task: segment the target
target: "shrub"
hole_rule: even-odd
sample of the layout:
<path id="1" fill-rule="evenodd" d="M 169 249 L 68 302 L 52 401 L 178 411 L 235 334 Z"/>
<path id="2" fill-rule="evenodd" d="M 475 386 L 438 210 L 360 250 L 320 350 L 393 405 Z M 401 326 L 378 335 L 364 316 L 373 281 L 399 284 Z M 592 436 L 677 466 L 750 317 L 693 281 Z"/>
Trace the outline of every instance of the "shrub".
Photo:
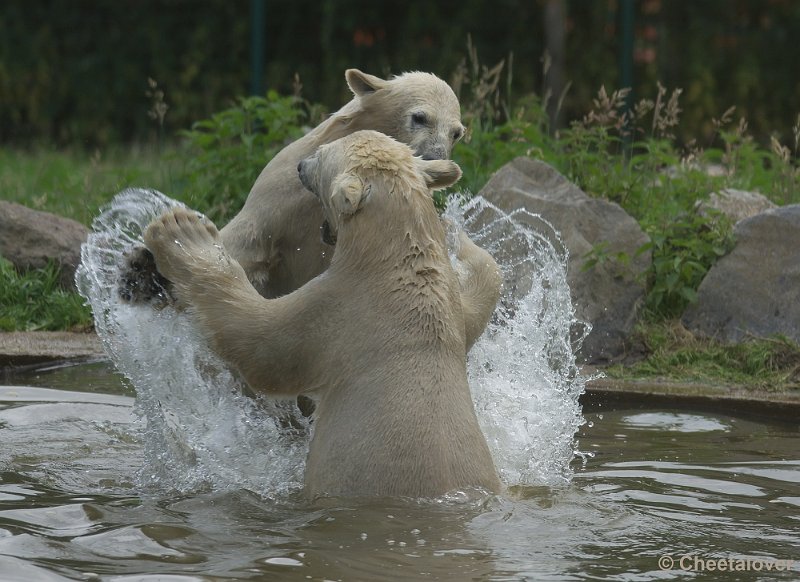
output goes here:
<path id="1" fill-rule="evenodd" d="M 258 96 L 241 98 L 231 107 L 193 124 L 190 130 L 182 132 L 187 141 L 187 180 L 188 202 L 217 222 L 225 222 L 240 209 L 261 170 L 284 146 L 302 135 L 301 123 L 318 114 L 319 109 L 296 96 L 280 96 L 271 90 L 264 98 Z"/>
<path id="2" fill-rule="evenodd" d="M 647 293 L 645 301 L 646 315 L 651 318 L 664 319 L 679 317 L 688 305 L 697 299 L 697 290 L 705 275 L 714 263 L 733 248 L 733 239 L 730 221 L 718 214 L 706 216 L 696 213 L 688 213 L 675 218 L 659 227 L 652 226 L 647 230 L 651 240 L 640 248 L 639 252 L 650 251 L 652 260 L 650 268 L 647 272 Z"/>

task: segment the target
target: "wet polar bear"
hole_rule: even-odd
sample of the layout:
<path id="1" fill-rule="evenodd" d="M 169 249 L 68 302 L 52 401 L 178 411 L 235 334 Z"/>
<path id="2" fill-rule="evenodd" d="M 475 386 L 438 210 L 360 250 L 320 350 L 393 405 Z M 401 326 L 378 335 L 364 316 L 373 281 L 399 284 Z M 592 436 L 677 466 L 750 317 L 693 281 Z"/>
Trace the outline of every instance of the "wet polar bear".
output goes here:
<path id="1" fill-rule="evenodd" d="M 250 283 L 243 268 L 227 252 L 214 225 L 189 210 L 176 209 L 155 220 L 145 231 L 145 244 L 154 254 L 158 269 L 173 281 L 178 299 L 189 307 L 197 324 L 219 355 L 234 366 L 254 391 L 273 394 L 315 393 L 318 409 L 306 466 L 305 487 L 308 495 L 358 496 L 363 495 L 437 496 L 453 489 L 473 486 L 496 492 L 501 487 L 487 444 L 477 422 L 466 374 L 467 327 L 477 325 L 470 318 L 486 319 L 498 297 L 498 276 L 461 288 L 447 253 L 444 228 L 433 205 L 430 191 L 452 185 L 461 175 L 454 161 L 418 159 L 407 146 L 374 131 L 360 131 L 322 147 L 297 167 L 303 183 L 316 195 L 339 239 L 329 269 L 296 291 L 273 300 L 262 297 Z M 465 261 L 481 261 L 480 254 Z"/>
<path id="2" fill-rule="evenodd" d="M 300 183 L 296 169 L 298 162 L 313 153 L 318 147 L 359 130 L 372 129 L 393 137 L 411 147 L 415 154 L 425 159 L 448 159 L 454 145 L 464 135 L 459 102 L 449 85 L 432 73 L 408 72 L 387 80 L 353 69 L 347 69 L 345 79 L 354 96 L 352 100 L 309 133 L 286 147 L 267 164 L 254 184 L 242 209 L 221 231 L 221 238 L 229 254 L 239 262 L 258 291 L 266 297 L 277 297 L 295 290 L 327 268 L 333 253 L 333 238 L 318 202 Z M 123 299 L 135 302 L 169 300 L 169 283 L 153 272 L 152 256 L 137 248 L 128 256 L 126 268 L 121 278 L 119 292 Z"/>
<path id="3" fill-rule="evenodd" d="M 320 205 L 299 181 L 296 169 L 298 162 L 313 153 L 318 147 L 359 130 L 372 129 L 393 137 L 411 147 L 417 155 L 425 159 L 448 159 L 455 143 L 464 133 L 458 100 L 450 87 L 435 75 L 421 72 L 404 73 L 388 81 L 350 68 L 345 74 L 346 81 L 353 94 L 351 101 L 308 134 L 286 147 L 267 164 L 254 184 L 242 209 L 221 231 L 221 238 L 227 250 L 242 266 L 260 293 L 267 297 L 276 297 L 295 290 L 327 268 L 333 251 L 326 231 Z"/>

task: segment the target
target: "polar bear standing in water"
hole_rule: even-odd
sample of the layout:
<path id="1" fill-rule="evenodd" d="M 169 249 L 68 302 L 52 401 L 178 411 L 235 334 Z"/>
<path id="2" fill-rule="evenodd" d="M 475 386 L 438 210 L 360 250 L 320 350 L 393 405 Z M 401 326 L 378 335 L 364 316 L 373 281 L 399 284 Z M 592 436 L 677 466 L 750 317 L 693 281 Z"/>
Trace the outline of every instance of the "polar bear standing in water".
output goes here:
<path id="1" fill-rule="evenodd" d="M 321 147 L 296 168 L 304 185 L 313 192 L 338 239 L 329 269 L 297 290 L 274 300 L 262 297 L 248 280 L 246 271 L 229 255 L 215 226 L 196 214 L 180 208 L 169 212 L 149 225 L 144 237 L 160 271 L 173 282 L 175 291 L 217 353 L 238 371 L 254 391 L 273 394 L 314 393 L 317 403 L 314 435 L 310 445 L 305 478 L 306 494 L 344 496 L 374 495 L 433 496 L 470 485 L 498 492 L 501 487 L 486 441 L 478 425 L 467 380 L 466 363 L 469 330 L 485 326 L 499 295 L 500 279 L 493 262 L 484 266 L 487 255 L 472 245 L 465 247 L 463 260 L 479 272 L 466 287 L 460 284 L 447 253 L 444 228 L 434 207 L 430 192 L 457 182 L 461 170 L 451 161 L 421 159 L 407 146 L 375 131 L 360 131 Z"/>

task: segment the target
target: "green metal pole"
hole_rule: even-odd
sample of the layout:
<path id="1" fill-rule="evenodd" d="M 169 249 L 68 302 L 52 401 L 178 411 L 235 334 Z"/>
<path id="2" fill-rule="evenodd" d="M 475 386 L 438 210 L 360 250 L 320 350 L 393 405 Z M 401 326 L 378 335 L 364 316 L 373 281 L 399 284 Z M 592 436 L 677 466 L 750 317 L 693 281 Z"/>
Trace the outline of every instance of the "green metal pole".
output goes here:
<path id="1" fill-rule="evenodd" d="M 633 87 L 633 59 L 634 37 L 634 0 L 621 0 L 620 6 L 621 14 L 621 30 L 620 59 L 620 88 L 631 88 L 626 100 L 626 110 L 631 111 L 634 102 Z M 631 142 L 630 132 L 626 131 L 623 136 L 623 149 L 626 159 L 630 156 Z"/>
<path id="2" fill-rule="evenodd" d="M 251 89 L 250 91 L 252 95 L 264 95 L 265 46 L 265 26 L 266 0 L 251 0 Z"/>
<path id="3" fill-rule="evenodd" d="M 632 88 L 633 84 L 633 55 L 634 33 L 634 0 L 621 0 L 621 29 L 622 39 L 620 53 L 620 88 Z"/>

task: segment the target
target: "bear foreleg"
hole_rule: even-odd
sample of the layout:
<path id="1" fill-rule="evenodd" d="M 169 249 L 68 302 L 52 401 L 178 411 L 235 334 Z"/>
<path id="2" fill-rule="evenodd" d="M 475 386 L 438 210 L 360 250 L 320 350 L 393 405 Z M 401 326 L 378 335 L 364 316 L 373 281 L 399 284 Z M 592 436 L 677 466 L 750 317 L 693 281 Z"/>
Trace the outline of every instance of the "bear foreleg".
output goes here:
<path id="1" fill-rule="evenodd" d="M 324 344 L 323 339 L 315 337 L 315 330 L 320 329 L 309 317 L 316 312 L 312 293 L 299 292 L 295 295 L 272 300 L 261 297 L 250 282 L 243 268 L 226 251 L 215 226 L 199 214 L 185 209 L 174 209 L 153 221 L 144 232 L 144 241 L 154 256 L 158 270 L 173 283 L 175 296 L 187 309 L 217 354 L 238 370 L 250 387 L 256 391 L 290 395 L 317 389 L 322 383 L 313 365 L 297 365 L 303 361 L 315 361 L 317 347 Z"/>
<path id="2" fill-rule="evenodd" d="M 471 348 L 484 331 L 494 311 L 501 293 L 502 279 L 498 265 L 489 253 L 472 242 L 462 230 L 459 234 L 459 246 L 456 256 L 460 263 L 458 275 L 464 319 L 467 350 Z"/>

